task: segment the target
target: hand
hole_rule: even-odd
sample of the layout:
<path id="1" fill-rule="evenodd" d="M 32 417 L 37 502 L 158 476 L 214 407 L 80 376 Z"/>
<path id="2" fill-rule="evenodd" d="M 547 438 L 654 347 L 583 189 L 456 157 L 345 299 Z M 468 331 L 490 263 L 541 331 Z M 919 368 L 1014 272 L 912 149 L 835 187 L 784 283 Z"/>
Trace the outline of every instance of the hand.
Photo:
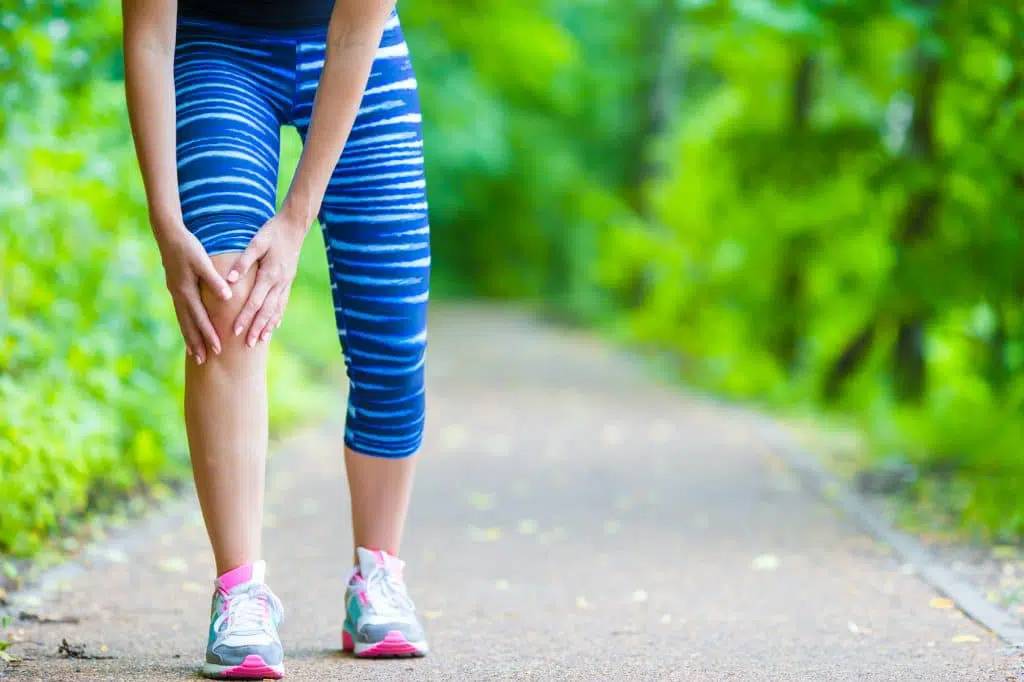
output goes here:
<path id="1" fill-rule="evenodd" d="M 302 242 L 308 229 L 280 212 L 262 227 L 228 273 L 226 281 L 235 283 L 258 261 L 258 268 L 255 282 L 247 300 L 236 319 L 233 330 L 236 336 L 247 332 L 247 346 L 252 347 L 259 341 L 268 341 L 273 330 L 279 327 L 296 272 Z"/>
<path id="2" fill-rule="evenodd" d="M 158 242 L 165 272 L 166 283 L 172 298 L 176 315 L 186 346 L 186 352 L 202 365 L 208 355 L 208 350 L 218 355 L 221 350 L 220 342 L 201 297 L 201 281 L 226 301 L 232 297 L 231 289 L 215 268 L 212 261 L 197 238 L 183 226 L 163 232 L 174 234 Z"/>

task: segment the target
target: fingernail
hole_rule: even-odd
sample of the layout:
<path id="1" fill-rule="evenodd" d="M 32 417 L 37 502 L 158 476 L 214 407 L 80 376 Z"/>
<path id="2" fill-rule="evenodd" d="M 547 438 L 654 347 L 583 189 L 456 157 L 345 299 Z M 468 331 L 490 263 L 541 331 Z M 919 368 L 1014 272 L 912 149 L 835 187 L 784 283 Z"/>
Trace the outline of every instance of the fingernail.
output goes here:
<path id="1" fill-rule="evenodd" d="M 270 332 L 265 332 L 262 334 L 261 341 L 265 341 L 269 340 L 270 336 Z"/>
<path id="2" fill-rule="evenodd" d="M 204 360 L 202 356 L 201 355 L 197 355 L 196 357 L 196 361 L 198 365 L 202 365 Z"/>
<path id="3" fill-rule="evenodd" d="M 252 339 L 247 340 L 247 344 L 250 348 L 254 347 L 255 343 L 256 342 Z"/>
<path id="4" fill-rule="evenodd" d="M 234 332 L 236 336 L 240 335 L 243 326 L 239 325 L 235 327 Z"/>
<path id="5" fill-rule="evenodd" d="M 188 347 L 185 348 L 187 356 L 192 356 L 192 352 L 190 348 Z"/>
<path id="6" fill-rule="evenodd" d="M 227 280 L 230 282 L 235 282 L 238 278 L 238 273 L 234 271 L 230 271 L 227 276 Z"/>
<path id="7" fill-rule="evenodd" d="M 230 300 L 232 297 L 232 292 L 230 288 L 230 287 L 225 286 L 222 290 L 222 295 L 226 300 Z"/>

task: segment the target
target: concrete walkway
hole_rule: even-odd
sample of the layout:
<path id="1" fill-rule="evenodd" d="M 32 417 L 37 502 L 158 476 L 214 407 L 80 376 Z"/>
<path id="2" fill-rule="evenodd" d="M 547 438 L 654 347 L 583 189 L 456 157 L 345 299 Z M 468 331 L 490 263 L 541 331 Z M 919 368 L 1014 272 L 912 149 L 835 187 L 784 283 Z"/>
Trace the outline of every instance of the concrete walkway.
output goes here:
<path id="1" fill-rule="evenodd" d="M 1019 679 L 1021 658 L 953 608 L 937 608 L 936 594 L 828 506 L 801 489 L 777 455 L 779 434 L 758 417 L 693 399 L 654 383 L 590 337 L 548 330 L 524 316 L 487 309 L 461 308 L 433 312 L 429 368 L 429 427 L 404 550 L 409 581 L 434 651 L 421 661 L 363 662 L 338 654 L 343 581 L 350 549 L 338 419 L 279 445 L 268 484 L 267 578 L 286 606 L 283 636 L 290 680 L 919 680 L 927 682 Z M 212 567 L 198 511 L 189 503 L 179 523 L 168 524 L 125 555 L 116 550 L 33 611 L 50 618 L 73 617 L 78 623 L 13 623 L 21 641 L 11 651 L 27 659 L 4 673 L 9 680 L 177 680 L 195 678 L 205 639 Z M 56 652 L 64 639 L 106 659 L 69 658 Z"/>

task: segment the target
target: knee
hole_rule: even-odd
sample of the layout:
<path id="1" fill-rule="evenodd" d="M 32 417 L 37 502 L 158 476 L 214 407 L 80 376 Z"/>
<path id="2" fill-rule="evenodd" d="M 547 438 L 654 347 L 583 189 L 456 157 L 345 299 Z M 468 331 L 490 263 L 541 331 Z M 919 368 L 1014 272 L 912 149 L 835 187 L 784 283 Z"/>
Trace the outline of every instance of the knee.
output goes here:
<path id="1" fill-rule="evenodd" d="M 256 268 L 251 268 L 243 278 L 231 285 L 232 298 L 226 301 L 219 296 L 206 283 L 202 284 L 202 299 L 211 323 L 225 351 L 230 349 L 243 347 L 245 336 L 234 336 L 234 324 L 252 289 L 255 280 Z M 227 253 L 211 256 L 214 266 L 221 276 L 225 276 L 240 255 L 239 253 Z"/>

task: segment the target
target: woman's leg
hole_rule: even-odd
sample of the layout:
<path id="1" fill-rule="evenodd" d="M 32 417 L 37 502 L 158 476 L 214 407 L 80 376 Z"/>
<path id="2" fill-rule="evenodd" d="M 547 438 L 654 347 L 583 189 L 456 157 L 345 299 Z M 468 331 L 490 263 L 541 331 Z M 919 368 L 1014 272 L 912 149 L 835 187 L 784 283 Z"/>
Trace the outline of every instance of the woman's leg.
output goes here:
<path id="1" fill-rule="evenodd" d="M 320 216 L 326 243 L 337 322 L 351 385 L 345 435 L 345 458 L 352 503 L 354 545 L 398 555 L 424 423 L 424 365 L 430 253 L 419 102 L 415 78 L 397 15 L 393 16 L 386 27 L 359 112 L 341 158 L 328 186 Z M 300 64 L 300 97 L 292 116 L 304 139 L 320 72 Z M 309 64 L 323 63 L 323 44 L 303 43 L 299 58 Z"/>
<path id="2" fill-rule="evenodd" d="M 351 497 L 356 566 L 348 578 L 343 646 L 361 656 L 423 655 L 428 647 L 404 586 L 399 550 L 413 481 L 415 456 L 421 444 L 425 415 L 424 369 L 430 262 L 429 228 L 423 169 L 423 149 L 416 83 L 397 15 L 393 15 L 385 29 L 358 116 L 327 190 L 320 215 L 327 250 L 337 322 L 349 376 L 349 400 L 345 432 L 345 460 Z M 300 98 L 292 118 L 304 138 L 319 72 L 300 64 Z M 302 44 L 299 57 L 312 65 L 323 60 L 323 44 Z"/>
<path id="3" fill-rule="evenodd" d="M 281 111 L 288 102 L 288 81 L 275 88 L 275 62 L 288 59 L 290 50 L 242 43 L 233 35 L 219 36 L 216 29 L 185 29 L 181 31 L 176 57 L 177 143 L 179 188 L 185 225 L 200 239 L 220 273 L 224 275 L 261 226 L 275 213 Z M 265 460 L 267 448 L 266 342 L 249 349 L 231 327 L 235 317 L 247 298 L 257 271 L 252 270 L 246 279 L 232 285 L 233 299 L 223 302 L 204 289 L 204 301 L 223 348 L 220 354 L 208 353 L 202 365 L 187 361 L 185 415 L 193 472 L 202 511 L 213 550 L 218 575 L 260 559 Z"/>
<path id="4" fill-rule="evenodd" d="M 259 343 L 252 349 L 244 344 L 245 336 L 234 336 L 232 323 L 246 300 L 257 272 L 253 268 L 244 280 L 232 285 L 233 298 L 225 302 L 204 287 L 203 298 L 222 347 L 221 354 L 211 354 L 201 366 L 190 360 L 186 362 L 185 389 L 185 416 L 193 473 L 200 504 L 213 550 L 218 575 L 260 559 L 265 462 L 268 444 L 268 427 L 266 377 L 267 343 Z M 212 256 L 218 271 L 223 277 L 238 258 L 237 252 Z"/>
<path id="5" fill-rule="evenodd" d="M 185 417 L 194 478 L 217 569 L 203 673 L 220 678 L 280 678 L 284 671 L 282 646 L 276 629 L 284 613 L 278 600 L 264 583 L 264 563 L 261 558 L 261 534 L 267 435 L 266 342 L 251 348 L 233 330 L 234 319 L 248 296 L 257 272 L 253 269 L 244 280 L 234 283 L 232 300 L 225 303 L 204 288 L 204 303 L 222 344 L 220 354 L 208 353 L 201 366 L 189 359 L 186 371 Z M 294 44 L 247 41 L 236 29 L 214 25 L 203 28 L 179 28 L 175 62 L 178 179 L 184 223 L 203 245 L 221 274 L 225 274 L 259 229 L 275 213 L 280 125 L 291 99 L 292 79 L 279 77 L 294 60 Z"/>

